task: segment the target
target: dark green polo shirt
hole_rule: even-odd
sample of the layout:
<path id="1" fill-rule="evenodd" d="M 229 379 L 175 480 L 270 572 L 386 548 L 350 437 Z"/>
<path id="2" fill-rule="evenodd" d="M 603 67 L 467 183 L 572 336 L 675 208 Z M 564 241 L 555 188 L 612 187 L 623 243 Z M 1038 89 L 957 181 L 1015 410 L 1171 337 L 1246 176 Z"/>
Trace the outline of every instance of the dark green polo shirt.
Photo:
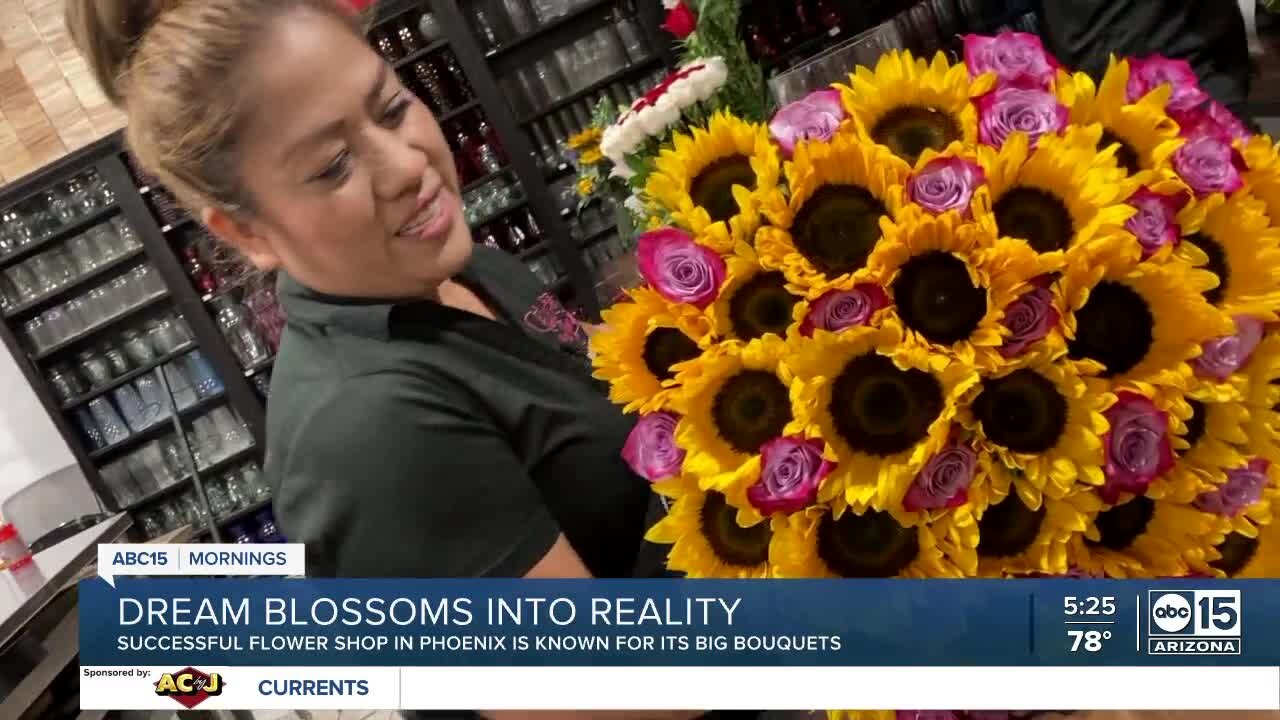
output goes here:
<path id="1" fill-rule="evenodd" d="M 531 570 L 563 532 L 595 577 L 632 576 L 645 529 L 656 504 L 646 482 L 632 473 L 619 454 L 633 421 L 608 401 L 603 386 L 591 379 L 584 329 L 519 261 L 501 252 L 479 247 L 459 280 L 487 300 L 501 320 L 497 322 L 432 302 L 378 302 L 322 296 L 283 276 L 278 290 L 288 321 L 273 377 L 268 416 L 266 474 L 274 489 L 276 519 L 290 541 L 307 543 L 309 576 L 447 577 L 520 576 Z"/>

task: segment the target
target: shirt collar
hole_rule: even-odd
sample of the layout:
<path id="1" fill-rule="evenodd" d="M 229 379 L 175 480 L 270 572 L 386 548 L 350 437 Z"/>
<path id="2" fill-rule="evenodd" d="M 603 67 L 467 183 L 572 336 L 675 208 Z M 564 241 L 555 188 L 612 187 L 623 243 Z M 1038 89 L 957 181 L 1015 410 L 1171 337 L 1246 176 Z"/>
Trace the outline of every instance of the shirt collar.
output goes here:
<path id="1" fill-rule="evenodd" d="M 277 295 L 288 320 L 319 326 L 332 326 L 360 336 L 378 340 L 390 340 L 390 318 L 392 310 L 400 301 L 343 297 L 328 295 L 314 291 L 304 286 L 282 271 L 277 280 Z"/>

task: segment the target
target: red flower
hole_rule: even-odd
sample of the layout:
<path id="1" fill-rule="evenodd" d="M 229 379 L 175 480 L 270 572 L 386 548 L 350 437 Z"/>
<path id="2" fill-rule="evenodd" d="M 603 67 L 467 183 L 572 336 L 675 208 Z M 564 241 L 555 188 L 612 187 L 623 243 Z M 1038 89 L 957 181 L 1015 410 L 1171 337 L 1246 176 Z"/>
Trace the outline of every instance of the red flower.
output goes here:
<path id="1" fill-rule="evenodd" d="M 685 39 L 696 29 L 697 19 L 694 13 L 684 0 L 680 0 L 668 13 L 662 28 L 666 30 L 680 39 Z"/>
<path id="2" fill-rule="evenodd" d="M 339 0 L 339 4 L 354 13 L 361 13 L 375 3 L 374 0 Z"/>

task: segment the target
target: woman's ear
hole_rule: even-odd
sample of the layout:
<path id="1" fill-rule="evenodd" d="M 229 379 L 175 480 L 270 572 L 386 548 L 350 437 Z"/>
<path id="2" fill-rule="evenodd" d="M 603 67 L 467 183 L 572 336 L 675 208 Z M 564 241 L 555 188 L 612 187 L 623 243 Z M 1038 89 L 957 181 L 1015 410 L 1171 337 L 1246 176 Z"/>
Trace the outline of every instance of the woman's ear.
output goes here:
<path id="1" fill-rule="evenodd" d="M 254 266 L 264 271 L 273 271 L 279 268 L 280 260 L 269 242 L 249 223 L 220 208 L 206 207 L 201 212 L 201 221 L 208 230 L 220 240 L 245 255 Z"/>

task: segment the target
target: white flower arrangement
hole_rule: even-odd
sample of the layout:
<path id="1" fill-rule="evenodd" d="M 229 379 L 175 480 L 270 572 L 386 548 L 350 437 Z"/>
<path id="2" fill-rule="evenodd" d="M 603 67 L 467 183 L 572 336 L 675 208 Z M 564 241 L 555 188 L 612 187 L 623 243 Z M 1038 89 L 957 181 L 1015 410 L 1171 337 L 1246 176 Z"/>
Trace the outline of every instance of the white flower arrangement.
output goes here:
<path id="1" fill-rule="evenodd" d="M 673 127 L 680 123 L 686 111 L 697 104 L 708 100 L 726 84 L 729 72 L 727 65 L 719 56 L 690 61 L 671 74 L 622 113 L 617 121 L 604 130 L 600 148 L 613 165 L 611 176 L 629 180 L 635 173 L 626 160 L 650 140 L 659 140 Z"/>

